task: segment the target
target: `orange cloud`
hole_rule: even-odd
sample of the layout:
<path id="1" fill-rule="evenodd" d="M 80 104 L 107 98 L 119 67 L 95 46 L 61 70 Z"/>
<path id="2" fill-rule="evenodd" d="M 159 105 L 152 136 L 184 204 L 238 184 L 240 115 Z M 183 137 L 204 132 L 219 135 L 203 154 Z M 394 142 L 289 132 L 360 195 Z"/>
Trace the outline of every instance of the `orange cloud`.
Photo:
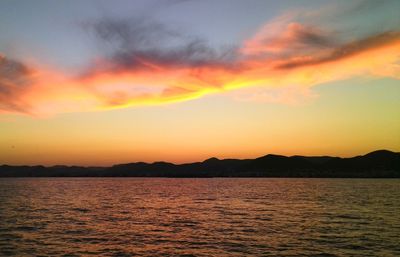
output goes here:
<path id="1" fill-rule="evenodd" d="M 0 56 L 0 111 L 5 112 L 14 112 L 35 115 L 44 115 L 65 112 L 91 111 L 142 105 L 154 105 L 189 100 L 209 94 L 237 90 L 243 91 L 247 94 L 246 99 L 264 100 L 274 102 L 293 102 L 293 95 L 313 95 L 309 89 L 315 85 L 356 76 L 368 76 L 400 78 L 400 31 L 388 31 L 358 39 L 348 40 L 336 38 L 334 33 L 312 26 L 293 22 L 286 17 L 267 24 L 252 38 L 246 41 L 239 49 L 221 54 L 214 51 L 197 40 L 174 49 L 161 50 L 153 46 L 149 48 L 129 48 L 122 53 L 118 52 L 108 58 L 99 59 L 81 76 L 72 77 L 57 71 L 34 64 L 26 64 Z M 278 101 L 270 91 L 275 88 L 280 89 L 283 94 L 278 94 Z M 249 96 L 252 92 L 261 96 L 253 97 Z M 298 87 L 300 94 L 292 93 Z M 115 36 L 111 32 L 106 32 L 107 36 Z M 290 87 L 289 91 L 281 90 Z"/>

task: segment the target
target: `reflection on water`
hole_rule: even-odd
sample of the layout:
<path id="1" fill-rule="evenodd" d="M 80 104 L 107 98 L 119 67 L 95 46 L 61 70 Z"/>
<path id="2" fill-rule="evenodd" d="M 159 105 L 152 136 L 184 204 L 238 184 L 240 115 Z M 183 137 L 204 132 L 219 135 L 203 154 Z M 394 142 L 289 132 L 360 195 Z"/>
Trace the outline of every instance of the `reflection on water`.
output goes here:
<path id="1" fill-rule="evenodd" d="M 88 256 L 280 256 L 400 256 L 400 180 L 312 179 L 221 179 L 97 178 L 26 178 L 20 179 L 0 179 L 0 255 L 31 256 Z"/>

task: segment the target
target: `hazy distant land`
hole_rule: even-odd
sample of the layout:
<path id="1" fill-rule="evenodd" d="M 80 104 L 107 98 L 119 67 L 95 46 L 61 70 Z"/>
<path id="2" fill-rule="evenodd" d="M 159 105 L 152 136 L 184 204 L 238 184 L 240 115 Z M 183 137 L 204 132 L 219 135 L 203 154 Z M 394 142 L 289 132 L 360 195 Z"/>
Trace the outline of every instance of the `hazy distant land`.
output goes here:
<path id="1" fill-rule="evenodd" d="M 211 158 L 201 162 L 182 164 L 176 164 L 165 162 L 146 163 L 142 162 L 115 165 L 110 167 L 53 166 L 52 167 L 38 166 L 16 166 L 4 165 L 0 166 L 0 177 L 297 177 L 356 178 L 400 178 L 400 153 L 397 153 L 385 150 L 378 150 L 365 155 L 348 158 L 333 157 L 327 156 L 310 157 L 302 156 L 293 156 L 289 157 L 278 155 L 269 154 L 255 159 L 223 159 Z"/>

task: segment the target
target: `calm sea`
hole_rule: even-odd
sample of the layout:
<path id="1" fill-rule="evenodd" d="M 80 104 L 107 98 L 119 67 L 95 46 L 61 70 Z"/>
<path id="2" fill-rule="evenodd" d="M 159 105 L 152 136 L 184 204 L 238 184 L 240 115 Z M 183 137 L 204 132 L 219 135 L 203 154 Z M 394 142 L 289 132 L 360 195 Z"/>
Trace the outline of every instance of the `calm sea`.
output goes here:
<path id="1" fill-rule="evenodd" d="M 400 256 L 400 179 L 224 179 L 216 178 L 200 179 L 123 178 L 13 178 L 0 180 L 0 256 L 219 256 Z"/>

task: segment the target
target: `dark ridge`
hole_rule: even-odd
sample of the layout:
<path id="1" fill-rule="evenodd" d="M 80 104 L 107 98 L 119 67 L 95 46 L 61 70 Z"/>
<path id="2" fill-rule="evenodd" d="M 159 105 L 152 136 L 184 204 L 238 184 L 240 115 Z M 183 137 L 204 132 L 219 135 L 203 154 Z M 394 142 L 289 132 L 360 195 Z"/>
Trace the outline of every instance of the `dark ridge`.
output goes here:
<path id="1" fill-rule="evenodd" d="M 214 163 L 220 161 L 218 158 L 214 157 L 208 159 L 204 161 L 202 162 L 204 163 Z"/>
<path id="2" fill-rule="evenodd" d="M 255 159 L 247 159 L 243 160 L 235 159 L 225 159 L 211 158 L 201 162 L 181 164 L 180 165 L 166 162 L 158 162 L 150 163 L 140 162 L 114 165 L 110 167 L 91 167 L 69 166 L 59 165 L 50 167 L 40 166 L 16 166 L 4 165 L 0 166 L 0 177 L 309 177 L 332 178 L 400 178 L 400 154 L 386 150 L 378 150 L 365 155 L 348 158 L 333 157 L 327 156 L 293 156 L 289 157 L 278 155 L 269 154 Z"/>

